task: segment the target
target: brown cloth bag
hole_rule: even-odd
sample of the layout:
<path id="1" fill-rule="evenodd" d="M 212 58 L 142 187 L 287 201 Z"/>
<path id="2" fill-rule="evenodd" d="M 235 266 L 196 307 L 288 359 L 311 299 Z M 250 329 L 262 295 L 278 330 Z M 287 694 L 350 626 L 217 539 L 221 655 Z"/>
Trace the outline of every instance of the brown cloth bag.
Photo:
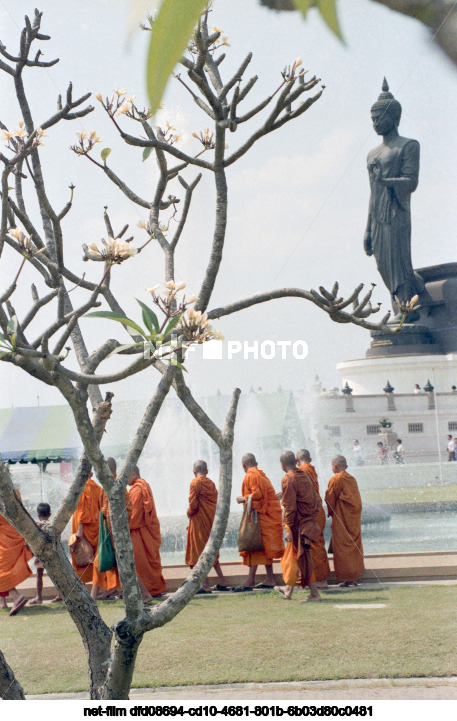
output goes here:
<path id="1" fill-rule="evenodd" d="M 257 511 L 251 508 L 252 502 L 252 497 L 250 494 L 245 501 L 238 537 L 238 546 L 239 552 L 249 552 L 264 551 L 261 534 L 260 522 Z"/>
<path id="2" fill-rule="evenodd" d="M 94 550 L 85 537 L 78 539 L 74 533 L 70 538 L 69 543 L 70 550 L 73 555 L 75 563 L 80 567 L 89 566 L 94 560 Z"/>

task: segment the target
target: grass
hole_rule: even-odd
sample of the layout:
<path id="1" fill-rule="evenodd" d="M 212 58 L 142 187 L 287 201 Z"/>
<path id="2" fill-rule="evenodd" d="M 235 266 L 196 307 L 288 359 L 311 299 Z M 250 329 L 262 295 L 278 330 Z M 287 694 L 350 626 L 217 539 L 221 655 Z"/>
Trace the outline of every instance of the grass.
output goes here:
<path id="1" fill-rule="evenodd" d="M 380 504 L 408 503 L 457 501 L 457 484 L 450 484 L 448 485 L 438 485 L 396 488 L 370 489 L 361 491 L 363 501 L 367 503 Z"/>
<path id="2" fill-rule="evenodd" d="M 299 591 L 289 603 L 273 593 L 233 596 L 216 596 L 196 599 L 169 624 L 146 635 L 139 651 L 133 682 L 135 687 L 250 682 L 456 675 L 457 667 L 453 640 L 457 631 L 457 586 L 439 586 L 386 588 L 381 585 L 371 590 L 340 589 L 325 593 L 323 603 L 306 605 L 297 602 L 305 595 Z M 0 647 L 27 693 L 67 692 L 87 689 L 87 675 L 84 652 L 78 633 L 66 612 L 47 606 L 25 608 L 17 617 L 10 619 L 5 611 L 0 611 Z M 124 615 L 121 602 L 100 604 L 101 615 L 110 626 Z M 347 609 L 334 606 L 359 603 L 385 603 L 385 608 L 367 609 Z"/>

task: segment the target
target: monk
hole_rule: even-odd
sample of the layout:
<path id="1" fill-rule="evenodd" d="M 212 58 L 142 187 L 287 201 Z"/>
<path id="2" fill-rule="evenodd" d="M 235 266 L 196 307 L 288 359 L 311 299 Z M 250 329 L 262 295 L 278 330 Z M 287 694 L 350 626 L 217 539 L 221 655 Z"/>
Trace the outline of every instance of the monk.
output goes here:
<path id="1" fill-rule="evenodd" d="M 344 456 L 338 455 L 332 459 L 332 470 L 334 474 L 329 482 L 325 498 L 328 510 L 328 516 L 332 518 L 332 537 L 331 544 L 335 573 L 337 579 L 342 587 L 356 585 L 364 570 L 363 549 L 361 535 L 361 524 L 362 502 L 356 479 L 347 472 L 347 462 Z"/>
<path id="2" fill-rule="evenodd" d="M 77 539 L 85 538 L 92 547 L 95 555 L 97 551 L 98 542 L 99 520 L 99 513 L 101 504 L 102 488 L 91 478 L 89 478 L 81 495 L 76 509 L 72 517 L 72 535 L 75 534 Z M 93 572 L 93 562 L 86 566 L 77 566 L 72 553 L 72 564 L 77 574 L 83 583 L 87 583 L 92 580 Z"/>
<path id="3" fill-rule="evenodd" d="M 314 572 L 317 588 L 324 589 L 328 587 L 328 580 L 330 573 L 329 563 L 325 546 L 324 531 L 326 520 L 326 516 L 319 490 L 318 476 L 314 466 L 311 463 L 312 459 L 307 449 L 301 449 L 296 453 L 297 464 L 298 468 L 307 474 L 311 479 L 318 498 L 320 507 L 316 520 L 321 529 L 321 534 L 319 540 L 311 543 L 311 555 L 314 567 Z"/>
<path id="4" fill-rule="evenodd" d="M 280 457 L 280 463 L 285 475 L 281 482 L 285 537 L 287 542 L 292 542 L 296 554 L 299 571 L 299 583 L 302 588 L 309 586 L 310 594 L 303 602 L 321 601 L 313 572 L 313 562 L 310 550 L 312 542 L 318 542 L 322 531 L 316 520 L 319 510 L 319 499 L 309 475 L 298 468 L 295 454 L 291 451 L 285 451 Z M 291 599 L 294 588 L 291 584 L 282 587 L 276 586 L 275 590 L 282 594 L 286 599 Z"/>
<path id="5" fill-rule="evenodd" d="M 186 512 L 190 522 L 187 531 L 187 541 L 185 557 L 185 564 L 193 568 L 196 564 L 209 538 L 216 510 L 218 493 L 214 482 L 207 477 L 208 473 L 207 462 L 198 459 L 193 466 L 194 479 L 190 483 L 189 506 Z M 219 580 L 214 589 L 220 591 L 226 591 L 230 590 L 221 568 L 218 554 L 213 566 Z M 201 588 L 196 594 L 212 593 L 208 576 L 204 581 Z"/>
<path id="6" fill-rule="evenodd" d="M 92 598 L 100 600 L 109 600 L 113 599 L 117 596 L 121 597 L 121 586 L 118 571 L 116 566 L 105 572 L 100 572 L 98 568 L 98 551 L 94 559 L 91 594 Z M 109 508 L 109 503 L 108 498 L 104 490 L 102 489 L 100 504 L 100 508 L 109 527 L 112 545 L 114 549 L 114 543 Z M 117 472 L 117 465 L 114 458 L 108 457 L 106 462 L 114 479 L 116 478 Z M 126 501 L 126 507 L 129 520 L 133 509 L 131 498 L 127 490 L 125 493 Z M 99 596 L 99 589 L 104 590 Z"/>
<path id="7" fill-rule="evenodd" d="M 32 558 L 32 554 L 26 546 L 24 539 L 4 517 L 0 514 L 0 608 L 7 608 L 7 596 L 12 595 L 13 603 L 9 616 L 15 616 L 26 605 L 27 599 L 17 590 L 16 586 L 26 580 L 32 573 L 28 565 L 28 561 Z M 21 498 L 19 491 L 15 490 L 19 498 Z"/>
<path id="8" fill-rule="evenodd" d="M 245 503 L 247 498 L 252 494 L 252 503 L 251 508 L 257 511 L 259 515 L 260 527 L 263 547 L 263 551 L 250 552 L 246 551 L 240 552 L 243 565 L 249 566 L 249 572 L 245 584 L 234 587 L 234 592 L 252 591 L 254 587 L 259 588 L 275 588 L 276 580 L 273 574 L 273 560 L 281 558 L 284 553 L 281 507 L 271 483 L 263 471 L 259 470 L 255 456 L 251 453 L 247 453 L 242 458 L 242 465 L 246 475 L 242 484 L 242 495 L 236 498 L 238 503 Z M 265 565 L 266 573 L 266 581 L 255 586 L 255 575 L 259 564 Z"/>
<path id="9" fill-rule="evenodd" d="M 166 584 L 163 576 L 159 549 L 161 544 L 160 525 L 157 515 L 151 489 L 148 483 L 140 477 L 138 468 L 136 465 L 127 484 L 131 487 L 129 492 L 133 507 L 129 523 L 137 574 L 140 582 L 140 590 L 144 586 L 152 597 L 161 596 L 166 589 Z"/>

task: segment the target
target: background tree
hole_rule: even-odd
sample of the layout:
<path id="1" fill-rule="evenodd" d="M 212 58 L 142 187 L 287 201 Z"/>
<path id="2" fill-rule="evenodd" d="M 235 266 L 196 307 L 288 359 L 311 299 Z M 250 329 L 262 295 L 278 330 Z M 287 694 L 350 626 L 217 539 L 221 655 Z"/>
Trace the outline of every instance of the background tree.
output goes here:
<path id="1" fill-rule="evenodd" d="M 258 76 L 243 80 L 252 56 L 248 54 L 232 77 L 223 81 L 220 68 L 224 58 L 220 31 L 209 33 L 205 18 L 198 26 L 182 64 L 186 76 L 175 76 L 204 114 L 206 128 L 194 134 L 197 151 L 193 156 L 179 149 L 179 139 L 172 127 L 154 127 L 149 109 L 140 109 L 124 89 L 97 98 L 125 143 L 155 156 L 160 174 L 152 198 L 143 198 L 140 189 L 131 189 L 109 165 L 109 148 L 97 155 L 98 133 L 80 131 L 72 150 L 95 165 L 121 192 L 149 213 L 141 244 L 126 236 L 128 224 L 115 233 L 107 211 L 104 215 L 108 240 L 83 244 L 84 260 L 101 268 L 98 282 L 91 282 L 79 268 L 66 265 L 63 221 L 72 208 L 73 186 L 66 206 L 57 210 L 49 197 L 39 150 L 49 127 L 86 116 L 95 109 L 87 103 L 90 93 L 75 99 L 71 83 L 64 98 L 58 97 L 56 113 L 36 123 L 23 83 L 23 73 L 52 67 L 58 60 L 44 62 L 36 46 L 50 38 L 41 32 L 41 15 L 37 10 L 32 21 L 26 16 L 17 53 L 0 44 L 0 69 L 11 78 L 22 117 L 16 130 L 0 124 L 3 136 L 1 200 L 0 252 L 20 255 L 16 276 L 0 296 L 1 362 L 13 364 L 31 377 L 56 388 L 71 408 L 84 450 L 67 493 L 51 522 L 35 522 L 18 499 L 7 467 L 0 463 L 0 511 L 25 538 L 59 591 L 82 638 L 88 660 L 91 698 L 127 698 L 134 670 L 136 654 L 144 633 L 167 623 L 189 602 L 212 566 L 224 536 L 229 510 L 232 470 L 232 446 L 239 390 L 235 388 L 223 429 L 218 427 L 195 400 L 184 378 L 185 348 L 216 336 L 209 321 L 273 299 L 298 296 L 315 304 L 337 322 L 352 323 L 370 329 L 385 328 L 389 313 L 378 323 L 367 320 L 380 309 L 371 305 L 372 288 L 359 300 L 362 284 L 346 299 L 340 296 L 337 282 L 331 291 L 281 287 L 213 309 L 209 308 L 223 254 L 228 208 L 226 170 L 266 135 L 297 119 L 321 97 L 322 88 L 302 99 L 320 85 L 317 76 L 307 80 L 299 58 L 283 69 L 272 93 L 253 108 L 246 101 Z M 202 556 L 185 583 L 174 595 L 148 609 L 143 606 L 138 586 L 125 504 L 125 487 L 171 387 L 220 451 L 219 501 L 212 533 Z M 112 629 L 107 628 L 94 602 L 68 562 L 60 540 L 93 468 L 108 496 L 126 616 Z M 115 481 L 111 475 L 99 445 L 111 412 L 112 391 L 103 398 L 100 388 L 150 369 L 157 373 L 159 379 Z M 202 172 L 211 173 L 215 184 L 214 228 L 205 276 L 195 299 L 184 296 L 184 287 L 174 280 L 174 258 Z M 150 289 L 152 305 L 141 303 L 142 323 L 127 317 L 110 284 L 113 272 L 133 256 L 143 252 L 147 264 L 147 246 L 158 242 L 164 253 L 163 284 Z M 97 348 L 89 351 L 78 320 L 89 312 L 120 323 L 130 335 L 126 344 L 108 338 Z M 35 270 L 38 283 L 31 286 L 32 306 L 19 317 L 12 302 L 23 293 L 20 274 L 27 262 Z M 0 693 L 3 698 L 23 698 L 23 691 L 0 653 Z M 258 125 L 236 149 L 227 154 L 226 136 L 258 116 Z M 115 372 L 104 372 L 98 368 L 115 352 L 123 363 Z M 123 130 L 127 120 L 139 127 L 136 135 Z M 69 368 L 74 353 L 80 370 Z M 92 311 L 103 303 L 110 310 Z"/>

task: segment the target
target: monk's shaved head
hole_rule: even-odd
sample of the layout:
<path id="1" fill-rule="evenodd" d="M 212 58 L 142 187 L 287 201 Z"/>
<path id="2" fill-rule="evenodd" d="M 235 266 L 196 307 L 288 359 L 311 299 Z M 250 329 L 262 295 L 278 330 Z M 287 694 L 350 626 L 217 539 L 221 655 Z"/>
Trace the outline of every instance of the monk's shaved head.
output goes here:
<path id="1" fill-rule="evenodd" d="M 332 466 L 339 468 L 341 470 L 343 470 L 347 468 L 347 462 L 345 457 L 341 455 L 336 455 L 332 460 Z"/>
<path id="2" fill-rule="evenodd" d="M 287 468 L 292 469 L 290 468 L 295 468 L 297 463 L 295 454 L 291 451 L 286 451 L 281 454 L 280 459 L 280 463 Z"/>
<path id="3" fill-rule="evenodd" d="M 193 471 L 196 476 L 199 475 L 205 475 L 208 473 L 208 469 L 207 464 L 204 460 L 197 460 L 193 465 Z"/>
<path id="4" fill-rule="evenodd" d="M 112 457 L 108 457 L 107 459 L 106 457 L 106 462 L 112 475 L 115 476 L 117 472 L 117 465 L 115 459 Z"/>
<path id="5" fill-rule="evenodd" d="M 311 462 L 311 458 L 310 453 L 307 449 L 299 449 L 296 454 L 297 462 L 305 463 L 309 463 Z"/>
<path id="6" fill-rule="evenodd" d="M 249 468 L 258 466 L 255 456 L 251 453 L 247 453 L 243 455 L 242 459 L 242 463 L 243 467 Z"/>
<path id="7" fill-rule="evenodd" d="M 128 482 L 128 485 L 132 485 L 136 479 L 140 478 L 140 474 L 139 469 L 137 465 L 136 464 L 133 468 L 131 475 Z"/>

